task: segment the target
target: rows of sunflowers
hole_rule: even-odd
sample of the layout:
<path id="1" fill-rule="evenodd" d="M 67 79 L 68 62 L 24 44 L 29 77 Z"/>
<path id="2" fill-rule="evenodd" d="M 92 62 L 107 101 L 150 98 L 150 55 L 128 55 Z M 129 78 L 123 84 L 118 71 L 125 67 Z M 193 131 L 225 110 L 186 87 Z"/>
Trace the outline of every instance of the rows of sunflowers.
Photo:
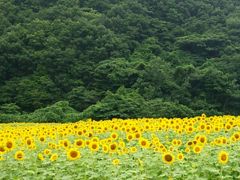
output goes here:
<path id="1" fill-rule="evenodd" d="M 58 124 L 17 123 L 0 125 L 0 169 L 1 167 L 0 179 L 47 179 L 240 179 L 240 116 L 216 116 L 208 117 L 204 114 L 200 116 L 192 118 L 175 118 L 171 119 L 161 118 L 153 118 L 131 119 L 124 120 L 120 119 L 116 119 L 101 121 L 80 121 L 76 123 Z"/>

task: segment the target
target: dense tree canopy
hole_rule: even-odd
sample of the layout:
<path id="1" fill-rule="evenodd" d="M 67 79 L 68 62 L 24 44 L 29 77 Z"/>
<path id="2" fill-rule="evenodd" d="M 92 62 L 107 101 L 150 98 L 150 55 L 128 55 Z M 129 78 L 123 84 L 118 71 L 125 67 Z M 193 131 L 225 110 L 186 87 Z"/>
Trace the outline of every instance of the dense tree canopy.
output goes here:
<path id="1" fill-rule="evenodd" d="M 97 119 L 119 117 L 125 118 L 130 117 L 192 116 L 204 112 L 212 115 L 217 114 L 240 114 L 240 0 L 184 0 L 180 1 L 174 0 L 51 0 L 0 0 L 0 114 L 23 114 L 36 112 L 44 112 L 45 108 L 60 101 L 64 101 L 66 106 L 72 107 L 80 113 L 77 117 Z"/>

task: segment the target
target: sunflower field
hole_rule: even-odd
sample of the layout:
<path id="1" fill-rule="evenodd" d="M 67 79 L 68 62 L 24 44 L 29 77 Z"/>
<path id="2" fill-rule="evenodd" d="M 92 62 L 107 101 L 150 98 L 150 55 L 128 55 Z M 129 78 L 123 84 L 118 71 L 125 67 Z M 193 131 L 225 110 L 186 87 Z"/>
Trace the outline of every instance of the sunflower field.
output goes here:
<path id="1" fill-rule="evenodd" d="M 90 119 L 86 121 L 80 121 L 76 123 L 58 124 L 16 123 L 0 125 L 0 169 L 1 167 L 0 179 L 215 179 L 240 179 L 240 116 L 217 116 L 207 117 L 204 113 L 203 115 L 192 118 L 176 118 L 170 119 L 164 118 L 120 119 L 116 119 L 100 121 L 94 121 Z"/>

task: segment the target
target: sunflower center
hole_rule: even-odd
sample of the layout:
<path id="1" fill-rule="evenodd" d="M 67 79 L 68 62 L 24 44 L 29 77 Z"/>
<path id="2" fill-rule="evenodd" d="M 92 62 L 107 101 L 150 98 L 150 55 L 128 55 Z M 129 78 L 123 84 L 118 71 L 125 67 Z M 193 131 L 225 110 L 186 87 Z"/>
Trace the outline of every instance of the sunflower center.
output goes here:
<path id="1" fill-rule="evenodd" d="M 223 161 L 226 161 L 227 157 L 224 153 L 221 157 L 222 162 Z"/>
<path id="2" fill-rule="evenodd" d="M 18 155 L 17 153 L 17 158 L 20 159 L 24 156 L 20 153 Z"/>
<path id="3" fill-rule="evenodd" d="M 27 144 L 30 145 L 31 145 L 31 140 L 27 140 Z"/>
<path id="4" fill-rule="evenodd" d="M 70 155 L 72 158 L 76 158 L 78 155 L 79 154 L 75 151 L 72 151 L 71 150 Z"/>
<path id="5" fill-rule="evenodd" d="M 146 141 L 142 141 L 141 144 L 142 146 L 146 146 Z"/>
<path id="6" fill-rule="evenodd" d="M 165 156 L 165 160 L 168 162 L 171 162 L 173 158 L 172 157 L 172 156 L 168 154 Z"/>
<path id="7" fill-rule="evenodd" d="M 200 150 L 199 146 L 198 148 L 197 146 L 195 149 L 196 152 L 199 152 Z"/>
<path id="8" fill-rule="evenodd" d="M 82 141 L 77 141 L 77 145 L 80 146 L 82 145 Z"/>
<path id="9" fill-rule="evenodd" d="M 188 145 L 191 146 L 192 144 L 192 142 L 188 142 Z"/>
<path id="10" fill-rule="evenodd" d="M 95 145 L 94 143 L 92 146 L 93 149 L 96 149 L 97 147 L 96 143 Z"/>
<path id="11" fill-rule="evenodd" d="M 7 142 L 7 146 L 8 148 L 12 148 L 13 144 L 11 142 Z"/>
<path id="12" fill-rule="evenodd" d="M 114 144 L 111 145 L 111 150 L 115 150 L 116 149 L 116 145 Z"/>

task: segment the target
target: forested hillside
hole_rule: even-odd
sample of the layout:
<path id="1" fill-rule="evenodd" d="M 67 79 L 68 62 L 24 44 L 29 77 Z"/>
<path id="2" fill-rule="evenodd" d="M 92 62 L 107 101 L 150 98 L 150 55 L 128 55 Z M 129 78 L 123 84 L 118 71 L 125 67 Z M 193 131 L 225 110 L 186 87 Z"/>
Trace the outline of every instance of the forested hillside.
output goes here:
<path id="1" fill-rule="evenodd" d="M 39 118 L 46 114 L 48 119 L 56 119 L 73 115 L 72 119 L 81 118 L 92 118 L 97 119 L 118 117 L 122 118 L 151 117 L 180 117 L 198 115 L 204 112 L 210 115 L 227 114 L 240 114 L 240 0 L 234 0 L 127 0 L 0 0 L 0 111 L 3 121 L 7 121 L 11 118 L 18 116 L 19 119 L 35 116 Z"/>

